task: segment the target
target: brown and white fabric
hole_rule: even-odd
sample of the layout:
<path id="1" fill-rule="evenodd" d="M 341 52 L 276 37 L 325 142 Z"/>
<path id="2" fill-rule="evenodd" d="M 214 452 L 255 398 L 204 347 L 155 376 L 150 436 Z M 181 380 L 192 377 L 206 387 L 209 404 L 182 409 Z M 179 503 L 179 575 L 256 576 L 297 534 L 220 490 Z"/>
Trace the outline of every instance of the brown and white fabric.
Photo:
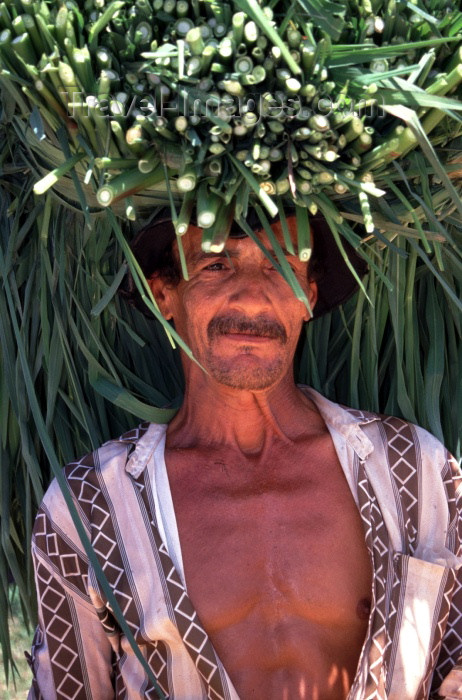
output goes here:
<path id="1" fill-rule="evenodd" d="M 348 700 L 421 700 L 436 696 L 442 681 L 449 698 L 462 699 L 461 669 L 456 666 L 462 651 L 462 490 L 459 466 L 438 441 L 427 432 L 400 419 L 343 408 L 303 386 L 325 420 L 363 522 L 366 543 L 373 563 L 372 603 L 369 626 Z M 164 695 L 174 700 L 238 700 L 237 694 L 188 597 L 177 530 L 164 459 L 166 426 L 147 423 L 64 468 L 64 472 L 90 540 L 123 614 Z M 57 483 L 53 482 L 44 498 L 34 527 L 33 549 L 40 616 L 29 662 L 35 674 L 28 700 L 93 700 L 157 698 L 156 691 L 116 622 L 85 553 Z"/>

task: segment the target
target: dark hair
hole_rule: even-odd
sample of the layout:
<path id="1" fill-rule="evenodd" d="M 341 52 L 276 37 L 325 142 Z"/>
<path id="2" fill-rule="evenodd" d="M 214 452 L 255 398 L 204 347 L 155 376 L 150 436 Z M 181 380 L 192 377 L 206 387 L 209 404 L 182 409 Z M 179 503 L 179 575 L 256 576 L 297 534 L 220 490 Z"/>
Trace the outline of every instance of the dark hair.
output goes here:
<path id="1" fill-rule="evenodd" d="M 181 279 L 181 266 L 173 250 L 173 243 L 175 239 L 175 231 L 170 218 L 156 218 L 156 220 L 148 224 L 140 230 L 131 243 L 130 247 L 146 279 L 150 279 L 155 273 L 169 284 L 177 285 Z M 140 295 L 132 275 L 129 271 L 119 292 L 126 301 L 147 315 L 151 315 Z"/>

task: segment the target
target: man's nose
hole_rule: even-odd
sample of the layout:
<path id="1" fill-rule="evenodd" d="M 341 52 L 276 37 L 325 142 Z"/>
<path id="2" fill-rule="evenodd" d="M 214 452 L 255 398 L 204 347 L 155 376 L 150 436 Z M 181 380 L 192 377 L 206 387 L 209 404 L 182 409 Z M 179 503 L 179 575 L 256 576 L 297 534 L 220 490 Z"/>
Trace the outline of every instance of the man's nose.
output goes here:
<path id="1" fill-rule="evenodd" d="M 229 299 L 229 305 L 249 310 L 254 309 L 260 311 L 271 308 L 270 296 L 269 295 L 271 282 L 263 272 L 252 266 L 247 268 L 243 268 L 234 276 L 233 283 Z"/>

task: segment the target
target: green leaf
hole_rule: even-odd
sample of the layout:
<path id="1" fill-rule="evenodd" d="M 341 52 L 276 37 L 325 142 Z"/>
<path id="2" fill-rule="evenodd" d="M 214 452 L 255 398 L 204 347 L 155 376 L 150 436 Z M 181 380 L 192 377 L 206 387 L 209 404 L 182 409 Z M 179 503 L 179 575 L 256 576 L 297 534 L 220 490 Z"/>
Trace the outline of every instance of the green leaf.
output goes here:
<path id="1" fill-rule="evenodd" d="M 41 117 L 40 113 L 36 105 L 34 105 L 29 118 L 29 122 L 32 129 L 37 139 L 40 141 L 44 140 L 46 138 L 43 121 Z"/>
<path id="2" fill-rule="evenodd" d="M 399 106 L 383 105 L 383 109 L 387 112 L 396 116 L 406 122 L 414 134 L 425 155 L 434 168 L 435 173 L 439 176 L 459 213 L 462 217 L 462 204 L 460 196 L 447 174 L 444 168 L 438 158 L 434 149 L 415 112 L 404 106 Z"/>
<path id="3" fill-rule="evenodd" d="M 345 26 L 345 14 L 347 9 L 345 5 L 331 0 L 297 0 L 298 3 L 309 16 L 309 21 L 314 23 L 324 32 L 330 36 L 333 41 L 338 41 Z"/>
<path id="4" fill-rule="evenodd" d="M 441 440 L 445 440 L 442 429 L 439 406 L 439 401 L 444 369 L 444 354 L 441 344 L 441 340 L 444 336 L 444 328 L 443 315 L 437 301 L 434 285 L 430 282 L 427 287 L 427 295 L 426 304 L 427 310 L 426 315 L 429 334 L 429 349 L 425 365 L 424 386 L 424 394 L 428 418 L 432 433 Z"/>
<path id="5" fill-rule="evenodd" d="M 397 57 L 418 49 L 435 47 L 449 42 L 460 41 L 459 37 L 450 38 L 446 37 L 444 38 L 433 38 L 429 40 L 407 42 L 400 44 L 378 47 L 372 44 L 336 45 L 332 47 L 331 55 L 326 64 L 330 67 L 337 67 L 369 63 L 375 59 L 385 59 Z"/>
<path id="6" fill-rule="evenodd" d="M 127 266 L 125 262 L 120 268 L 118 272 L 104 294 L 96 305 L 92 308 L 91 312 L 92 316 L 99 316 L 107 306 L 113 298 L 121 284 L 127 272 Z"/>
<path id="7" fill-rule="evenodd" d="M 99 393 L 113 403 L 134 416 L 139 420 L 148 421 L 158 423 L 167 423 L 177 414 L 177 409 L 167 409 L 157 408 L 144 403 L 135 398 L 131 393 L 122 387 L 116 385 L 101 376 L 91 380 L 91 384 L 95 389 Z"/>
<path id="8" fill-rule="evenodd" d="M 273 199 L 260 187 L 259 183 L 255 177 L 247 167 L 233 156 L 232 154 L 228 152 L 228 156 L 234 166 L 240 173 L 247 182 L 249 186 L 257 196 L 258 198 L 264 205 L 271 217 L 275 217 L 278 212 L 277 206 Z"/>

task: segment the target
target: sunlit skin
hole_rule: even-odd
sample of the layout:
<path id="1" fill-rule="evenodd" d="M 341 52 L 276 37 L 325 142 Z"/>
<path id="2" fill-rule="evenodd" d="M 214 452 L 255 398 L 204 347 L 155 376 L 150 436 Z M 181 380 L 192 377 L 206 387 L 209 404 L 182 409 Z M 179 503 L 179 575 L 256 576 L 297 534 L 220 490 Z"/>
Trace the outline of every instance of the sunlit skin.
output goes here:
<path id="1" fill-rule="evenodd" d="M 202 622 L 241 699 L 254 698 L 264 700 L 334 700 L 346 698 L 353 679 L 367 628 L 372 574 L 361 522 L 326 426 L 311 401 L 298 389 L 293 380 L 293 356 L 302 325 L 311 314 L 251 239 L 229 239 L 226 250 L 230 256 L 201 254 L 201 231 L 193 227 L 183 239 L 190 280 L 171 287 L 156 277 L 150 283 L 164 317 L 171 319 L 203 368 L 184 357 L 186 388 L 184 403 L 167 431 L 166 461 L 177 520 L 188 592 Z M 307 281 L 307 264 L 288 254 L 288 260 L 313 307 L 316 301 L 316 285 Z M 259 239 L 270 249 L 265 232 L 258 232 Z M 273 228 L 282 245 L 282 233 L 277 223 Z"/>

